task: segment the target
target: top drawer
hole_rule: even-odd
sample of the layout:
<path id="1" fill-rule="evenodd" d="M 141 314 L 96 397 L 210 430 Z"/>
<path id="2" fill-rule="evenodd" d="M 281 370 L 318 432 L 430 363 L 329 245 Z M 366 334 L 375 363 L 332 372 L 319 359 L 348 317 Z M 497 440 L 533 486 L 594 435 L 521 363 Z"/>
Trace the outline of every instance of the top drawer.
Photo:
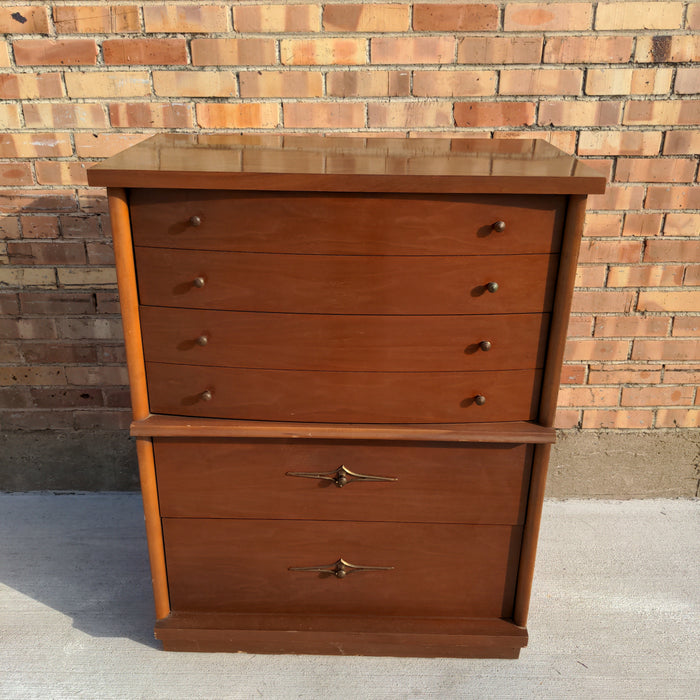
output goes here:
<path id="1" fill-rule="evenodd" d="M 134 243 L 139 246 L 205 250 L 346 255 L 467 255 L 546 253 L 559 251 L 566 199 L 562 196 L 508 195 L 467 196 L 463 195 L 347 194 L 136 189 L 129 192 Z M 500 231 L 497 222 L 503 222 L 505 228 Z"/>

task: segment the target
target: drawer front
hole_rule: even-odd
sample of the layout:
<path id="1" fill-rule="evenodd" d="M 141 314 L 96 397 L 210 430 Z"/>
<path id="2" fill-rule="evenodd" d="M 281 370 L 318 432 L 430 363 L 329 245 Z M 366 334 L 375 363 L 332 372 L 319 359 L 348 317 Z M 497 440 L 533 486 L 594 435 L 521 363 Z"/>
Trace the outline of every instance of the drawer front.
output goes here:
<path id="1" fill-rule="evenodd" d="M 559 249 L 566 198 L 559 196 L 532 196 L 496 195 L 487 197 L 384 194 L 378 195 L 182 191 L 154 190 L 132 190 L 130 196 L 134 241 L 140 246 L 277 253 L 373 255 L 509 254 L 554 252 Z M 494 231 L 493 224 L 498 221 L 506 223 L 503 231 Z"/>
<path id="2" fill-rule="evenodd" d="M 171 606 L 175 611 L 265 612 L 270 613 L 457 616 L 464 617 L 511 617 L 521 528 L 507 526 L 294 521 L 177 519 L 163 518 L 163 527 Z M 392 567 L 379 570 L 350 570 L 342 579 L 331 573 L 289 570 L 293 568 L 326 567 L 330 570 L 339 559 L 360 567 Z"/>
<path id="3" fill-rule="evenodd" d="M 549 314 L 433 316 L 391 316 L 253 313 L 142 306 L 141 311 L 141 327 L 146 361 L 209 366 L 302 370 L 373 371 L 446 371 L 538 368 L 543 366 L 546 336 L 549 324 Z"/>
<path id="4" fill-rule="evenodd" d="M 542 370 L 521 370 L 478 372 L 316 372 L 205 367 L 148 362 L 146 368 L 151 413 L 252 420 L 358 423 L 453 423 L 533 420 L 536 416 Z M 481 405 L 477 396 L 486 398 Z"/>
<path id="5" fill-rule="evenodd" d="M 531 445 L 435 445 L 396 443 L 359 444 L 350 442 L 175 439 L 154 439 L 160 510 L 164 517 L 224 518 L 262 518 L 412 522 L 489 524 L 519 524 L 523 522 L 531 462 Z"/>
<path id="6" fill-rule="evenodd" d="M 554 255 L 472 256 L 338 256 L 208 252 L 136 247 L 136 262 L 140 301 L 143 305 L 245 311 L 335 314 L 457 314 L 536 313 L 550 310 L 558 261 Z M 494 292 L 487 291 L 490 283 L 498 284 Z"/>

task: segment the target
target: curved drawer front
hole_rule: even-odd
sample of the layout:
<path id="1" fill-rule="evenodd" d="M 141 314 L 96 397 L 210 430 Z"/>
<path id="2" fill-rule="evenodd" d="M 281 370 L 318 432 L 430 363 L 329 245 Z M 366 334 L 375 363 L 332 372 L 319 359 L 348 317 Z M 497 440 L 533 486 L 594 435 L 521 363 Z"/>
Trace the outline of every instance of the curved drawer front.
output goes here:
<path id="1" fill-rule="evenodd" d="M 163 529 L 172 609 L 185 611 L 448 616 L 509 618 L 512 614 L 515 581 L 522 528 L 506 526 L 295 521 L 279 520 L 211 520 L 163 518 Z M 339 559 L 364 569 L 346 568 L 347 574 L 341 578 L 332 573 Z M 291 570 L 309 568 L 326 568 L 328 572 Z"/>
<path id="2" fill-rule="evenodd" d="M 216 311 L 143 306 L 141 310 L 141 326 L 146 361 L 181 364 L 266 369 L 361 371 L 443 371 L 534 368 L 543 366 L 546 335 L 549 323 L 549 314 L 433 316 L 408 316 L 283 314 Z"/>
<path id="3" fill-rule="evenodd" d="M 478 372 L 316 372 L 202 367 L 147 362 L 146 370 L 149 387 L 150 411 L 155 413 L 250 420 L 357 423 L 451 423 L 531 420 L 535 418 L 542 370 L 521 370 Z"/>
<path id="4" fill-rule="evenodd" d="M 163 517 L 301 519 L 338 520 L 488 524 L 521 524 L 524 518 L 532 447 L 525 445 L 424 445 L 413 443 L 383 443 L 366 444 L 338 441 L 263 441 L 184 439 L 154 440 L 160 510 Z"/>
<path id="5" fill-rule="evenodd" d="M 558 251 L 566 198 L 559 196 L 540 196 L 494 195 L 486 197 L 383 194 L 379 195 L 230 192 L 132 190 L 130 198 L 135 245 L 175 248 L 281 253 L 388 255 L 493 254 L 542 253 Z M 493 226 L 500 220 L 506 226 L 501 232 Z"/>
<path id="6" fill-rule="evenodd" d="M 265 312 L 347 314 L 461 314 L 538 313 L 550 310 L 556 274 L 557 258 L 551 255 L 473 256 L 339 256 L 206 252 L 136 247 L 136 262 L 140 301 L 143 305 Z"/>

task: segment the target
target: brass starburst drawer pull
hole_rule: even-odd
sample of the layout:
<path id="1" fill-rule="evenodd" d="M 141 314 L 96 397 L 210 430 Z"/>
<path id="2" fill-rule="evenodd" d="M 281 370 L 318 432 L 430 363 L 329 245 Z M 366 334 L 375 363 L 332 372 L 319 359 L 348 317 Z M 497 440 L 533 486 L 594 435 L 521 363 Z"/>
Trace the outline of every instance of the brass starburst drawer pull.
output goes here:
<path id="1" fill-rule="evenodd" d="M 341 558 L 332 564 L 323 566 L 301 567 L 290 567 L 288 571 L 305 572 L 314 572 L 331 574 L 338 578 L 343 578 L 352 573 L 363 571 L 386 571 L 393 570 L 395 567 L 365 566 L 361 566 L 352 564 Z"/>
<path id="2" fill-rule="evenodd" d="M 313 472 L 309 473 L 299 472 L 287 472 L 286 476 L 316 479 L 332 481 L 337 487 L 341 488 L 347 484 L 356 481 L 365 481 L 384 482 L 397 481 L 397 478 L 362 474 L 356 473 L 346 468 L 345 465 L 341 465 L 339 468 L 331 472 Z"/>

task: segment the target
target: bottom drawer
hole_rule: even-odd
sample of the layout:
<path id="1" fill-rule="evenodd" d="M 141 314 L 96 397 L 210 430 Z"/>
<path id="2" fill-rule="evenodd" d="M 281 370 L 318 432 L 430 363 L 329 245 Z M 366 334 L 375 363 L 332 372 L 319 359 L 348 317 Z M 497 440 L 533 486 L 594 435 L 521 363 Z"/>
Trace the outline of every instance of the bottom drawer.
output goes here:
<path id="1" fill-rule="evenodd" d="M 163 525 L 171 604 L 174 611 L 253 612 L 313 614 L 414 615 L 510 618 L 512 610 L 522 528 L 497 525 L 332 522 L 310 521 L 174 519 L 163 518 Z M 342 576 L 335 575 L 341 559 L 348 563 Z M 326 571 L 293 570 L 318 567 Z"/>

